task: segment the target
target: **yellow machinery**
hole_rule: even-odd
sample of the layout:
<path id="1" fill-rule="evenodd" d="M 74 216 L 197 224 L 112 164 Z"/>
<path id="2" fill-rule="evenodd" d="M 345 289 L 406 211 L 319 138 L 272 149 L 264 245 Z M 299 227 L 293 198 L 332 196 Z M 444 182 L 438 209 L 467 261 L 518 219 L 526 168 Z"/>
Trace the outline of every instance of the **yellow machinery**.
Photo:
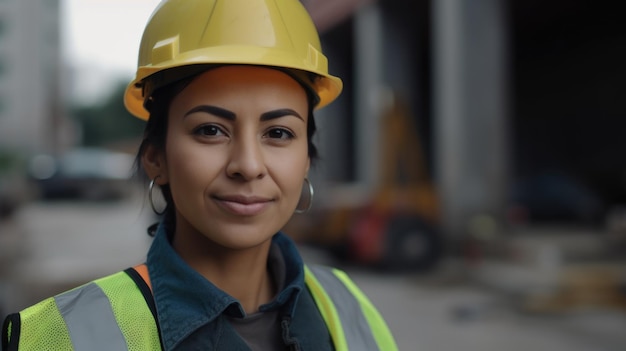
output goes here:
<path id="1" fill-rule="evenodd" d="M 422 148 L 406 104 L 396 97 L 382 118 L 380 127 L 381 137 L 380 182 L 372 198 L 358 205 L 347 207 L 338 207 L 326 209 L 321 222 L 318 217 L 316 223 L 310 227 L 311 232 L 307 241 L 327 247 L 334 248 L 346 258 L 356 263 L 394 269 L 430 269 L 436 264 L 441 255 L 443 241 L 438 232 L 439 216 L 439 208 L 437 194 L 428 174 Z"/>

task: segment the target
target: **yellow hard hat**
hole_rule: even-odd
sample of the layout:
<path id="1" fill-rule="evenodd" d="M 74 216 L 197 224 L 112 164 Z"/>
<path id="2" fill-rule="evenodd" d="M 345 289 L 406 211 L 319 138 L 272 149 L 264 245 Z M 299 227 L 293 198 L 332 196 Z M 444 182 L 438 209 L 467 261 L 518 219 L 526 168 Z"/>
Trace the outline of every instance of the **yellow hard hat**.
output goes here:
<path id="1" fill-rule="evenodd" d="M 245 64 L 271 66 L 291 70 L 308 72 L 318 76 L 309 86 L 319 97 L 318 109 L 331 102 L 341 93 L 342 80 L 329 74 L 327 58 L 323 55 L 317 31 L 307 11 L 298 0 L 164 0 L 157 7 L 147 24 L 141 41 L 136 76 L 126 89 L 124 101 L 129 112 L 142 119 L 148 119 L 149 113 L 143 105 L 151 93 L 146 91 L 147 78 L 157 77 L 156 73 L 177 72 L 171 68 L 191 68 L 198 65 Z M 159 80 L 175 79 L 165 74 Z"/>

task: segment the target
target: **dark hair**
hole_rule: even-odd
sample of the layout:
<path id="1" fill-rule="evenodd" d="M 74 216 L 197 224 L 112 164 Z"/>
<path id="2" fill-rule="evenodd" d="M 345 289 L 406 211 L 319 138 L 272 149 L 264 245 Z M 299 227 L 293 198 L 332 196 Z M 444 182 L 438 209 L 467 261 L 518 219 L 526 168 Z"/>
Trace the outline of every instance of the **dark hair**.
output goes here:
<path id="1" fill-rule="evenodd" d="M 148 146 L 151 145 L 161 151 L 165 151 L 168 126 L 168 114 L 171 101 L 201 73 L 198 73 L 155 90 L 146 103 L 146 107 L 150 114 L 143 133 L 143 138 L 135 158 L 135 173 L 142 183 L 147 183 L 148 180 L 142 165 L 141 159 Z M 298 81 L 304 88 L 307 95 L 308 104 L 307 135 L 308 154 L 312 166 L 318 158 L 318 151 L 313 142 L 313 137 L 316 131 L 316 126 L 313 111 L 319 100 L 317 96 L 310 88 Z M 172 229 L 175 222 L 175 214 L 173 201 L 169 184 L 161 186 L 161 190 L 167 204 L 163 216 L 164 225 Z M 156 224 L 148 227 L 148 234 L 154 235 L 156 228 Z"/>

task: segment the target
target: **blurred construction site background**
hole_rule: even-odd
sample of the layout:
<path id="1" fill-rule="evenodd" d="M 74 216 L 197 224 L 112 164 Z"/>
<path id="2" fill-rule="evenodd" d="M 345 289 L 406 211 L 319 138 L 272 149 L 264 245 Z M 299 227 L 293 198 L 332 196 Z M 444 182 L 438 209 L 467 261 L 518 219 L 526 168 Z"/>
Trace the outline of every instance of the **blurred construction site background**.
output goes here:
<path id="1" fill-rule="evenodd" d="M 626 193 L 626 87 L 626 34 L 619 2 L 580 0 L 382 0 L 302 0 L 319 28 L 332 73 L 343 78 L 346 90 L 336 102 L 316 113 L 321 161 L 311 173 L 316 195 L 312 211 L 292 219 L 284 230 L 300 243 L 306 259 L 340 266 L 352 274 L 389 322 L 402 350 L 555 350 L 626 350 Z M 134 62 L 140 34 L 125 28 L 122 13 L 146 7 L 131 24 L 141 29 L 158 0 L 1 0 L 0 5 L 0 315 L 20 309 L 67 288 L 142 261 L 150 241 L 144 228 L 154 221 L 141 184 L 131 181 L 133 160 L 144 123 L 126 113 L 121 98 L 133 69 L 106 71 L 111 58 L 98 60 L 98 51 Z M 90 36 L 95 51 L 79 61 L 68 55 L 69 34 Z M 69 26 L 77 7 L 100 14 L 97 18 Z M 121 37 L 131 38 L 132 51 L 121 45 Z"/>

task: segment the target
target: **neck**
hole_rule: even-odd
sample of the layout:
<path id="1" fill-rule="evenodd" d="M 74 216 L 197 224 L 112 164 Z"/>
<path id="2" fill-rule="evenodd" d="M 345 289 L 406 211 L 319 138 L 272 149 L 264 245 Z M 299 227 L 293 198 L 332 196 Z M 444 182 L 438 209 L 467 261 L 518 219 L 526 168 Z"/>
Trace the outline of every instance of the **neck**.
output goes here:
<path id="1" fill-rule="evenodd" d="M 194 236 L 182 235 L 177 231 L 172 243 L 174 248 L 186 263 L 219 288 L 239 301 L 247 315 L 257 312 L 260 306 L 271 301 L 276 292 L 276 287 L 267 268 L 267 262 L 271 239 L 256 247 L 238 250 L 226 248 L 215 243 L 200 234 Z"/>

